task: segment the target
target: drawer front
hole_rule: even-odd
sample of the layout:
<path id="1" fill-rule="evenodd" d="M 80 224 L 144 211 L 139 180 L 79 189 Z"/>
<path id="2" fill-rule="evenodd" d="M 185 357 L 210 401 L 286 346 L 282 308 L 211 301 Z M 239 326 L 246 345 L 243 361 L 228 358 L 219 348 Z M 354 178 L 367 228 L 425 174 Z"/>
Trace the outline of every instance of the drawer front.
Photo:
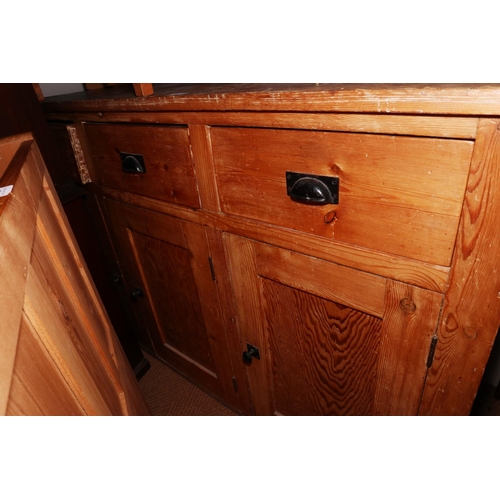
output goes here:
<path id="1" fill-rule="evenodd" d="M 211 128 L 211 136 L 221 209 L 226 213 L 249 218 L 342 242 L 446 266 L 450 265 L 473 148 L 473 141 L 330 132 L 240 128 Z M 339 204 L 311 205 L 294 202 L 287 194 L 286 171 L 325 176 L 334 176 L 339 178 Z"/>
<path id="2" fill-rule="evenodd" d="M 187 127 L 178 127 L 102 124 L 85 123 L 84 127 L 92 161 L 94 181 L 104 185 L 153 198 L 197 208 L 200 206 Z M 123 153 L 142 156 L 145 169 L 145 173 L 134 173 L 124 172 L 122 168 Z"/>

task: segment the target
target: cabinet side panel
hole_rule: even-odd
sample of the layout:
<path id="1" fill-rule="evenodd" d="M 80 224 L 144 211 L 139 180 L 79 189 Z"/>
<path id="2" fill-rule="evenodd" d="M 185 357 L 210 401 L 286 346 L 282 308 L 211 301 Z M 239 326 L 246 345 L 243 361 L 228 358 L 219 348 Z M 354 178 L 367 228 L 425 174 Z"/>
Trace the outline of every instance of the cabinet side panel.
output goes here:
<path id="1" fill-rule="evenodd" d="M 439 339 L 433 365 L 429 371 L 420 411 L 424 415 L 468 415 L 473 402 L 500 323 L 500 275 L 498 253 L 500 246 L 500 232 L 497 227 L 500 216 L 500 120 L 481 119 L 479 126 L 452 267 L 449 287 L 445 297 L 444 309 L 438 332 Z"/>
<path id="2" fill-rule="evenodd" d="M 230 271 L 236 306 L 238 327 L 242 351 L 246 350 L 247 343 L 260 348 L 260 360 L 256 360 L 252 365 L 247 367 L 247 376 L 251 394 L 254 412 L 258 415 L 270 415 L 274 413 L 270 390 L 270 379 L 268 371 L 269 355 L 261 314 L 260 286 L 257 272 L 254 242 L 246 239 L 225 233 L 224 238 L 227 250 Z"/>

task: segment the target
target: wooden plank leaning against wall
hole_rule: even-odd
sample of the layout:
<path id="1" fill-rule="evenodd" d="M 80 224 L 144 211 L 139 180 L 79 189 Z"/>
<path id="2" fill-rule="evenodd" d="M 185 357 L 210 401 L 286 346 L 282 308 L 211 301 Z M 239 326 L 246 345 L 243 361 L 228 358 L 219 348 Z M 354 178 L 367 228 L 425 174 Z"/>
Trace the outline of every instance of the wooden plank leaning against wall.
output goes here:
<path id="1" fill-rule="evenodd" d="M 0 415 L 148 415 L 149 411 L 93 283 L 70 228 L 40 154 L 31 133 L 0 140 L 0 186 L 7 188 L 0 199 L 0 248 L 2 260 L 0 279 L 4 285 L 0 289 L 0 316 L 3 322 L 0 334 Z"/>

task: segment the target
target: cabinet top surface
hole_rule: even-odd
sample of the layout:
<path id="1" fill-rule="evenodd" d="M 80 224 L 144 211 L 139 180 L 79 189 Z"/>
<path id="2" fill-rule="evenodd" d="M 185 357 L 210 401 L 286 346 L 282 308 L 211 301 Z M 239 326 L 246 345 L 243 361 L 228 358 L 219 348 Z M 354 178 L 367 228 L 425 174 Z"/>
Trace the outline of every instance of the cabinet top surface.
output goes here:
<path id="1" fill-rule="evenodd" d="M 47 98 L 43 103 L 44 110 L 49 113 L 68 112 L 78 112 L 165 111 L 272 111 L 378 113 L 500 116 L 500 84 L 154 84 L 154 95 L 146 97 L 136 97 L 131 86 L 120 86 Z"/>

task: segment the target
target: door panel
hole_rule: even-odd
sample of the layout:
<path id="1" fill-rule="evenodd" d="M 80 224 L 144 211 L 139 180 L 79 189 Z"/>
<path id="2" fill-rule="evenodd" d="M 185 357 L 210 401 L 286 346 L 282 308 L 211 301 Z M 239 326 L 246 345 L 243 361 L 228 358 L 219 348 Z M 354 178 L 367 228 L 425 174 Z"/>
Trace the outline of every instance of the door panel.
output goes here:
<path id="1" fill-rule="evenodd" d="M 225 238 L 236 305 L 242 352 L 249 344 L 260 349 L 260 358 L 247 365 L 247 374 L 254 411 L 262 415 L 417 415 L 427 369 L 426 363 L 432 336 L 436 327 L 443 296 L 438 294 L 352 269 L 225 233 Z"/>
<path id="2" fill-rule="evenodd" d="M 263 278 L 261 282 L 264 301 L 266 335 L 269 340 L 270 355 L 272 362 L 272 380 L 276 412 L 285 415 L 349 415 L 370 414 L 373 410 L 377 356 L 380 339 L 380 319 L 301 291 Z"/>
<path id="3" fill-rule="evenodd" d="M 163 342 L 213 372 L 214 366 L 201 310 L 200 302 L 191 266 L 189 251 L 184 248 L 178 247 L 152 237 L 134 231 L 129 231 L 129 237 L 142 279 L 145 284 L 148 296 Z M 156 270 L 150 274 L 149 270 Z M 190 301 L 185 301 L 188 296 Z"/>
<path id="4" fill-rule="evenodd" d="M 179 220 L 165 215 L 104 198 L 102 204 L 118 262 L 129 292 L 141 291 L 131 304 L 136 311 L 148 333 L 158 357 L 202 387 L 235 407 L 239 407 L 233 381 L 233 374 L 228 350 L 224 320 L 221 310 L 217 285 L 212 274 L 210 249 L 205 228 L 197 224 Z"/>

